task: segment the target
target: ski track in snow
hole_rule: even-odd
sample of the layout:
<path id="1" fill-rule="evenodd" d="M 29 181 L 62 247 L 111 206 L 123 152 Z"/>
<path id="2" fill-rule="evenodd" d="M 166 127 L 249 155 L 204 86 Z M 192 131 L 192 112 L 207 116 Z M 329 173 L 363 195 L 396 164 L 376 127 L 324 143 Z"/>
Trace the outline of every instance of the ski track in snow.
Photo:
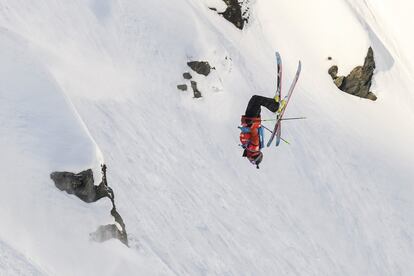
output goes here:
<path id="1" fill-rule="evenodd" d="M 383 10 L 378 0 L 355 1 L 351 0 L 317 0 L 309 2 L 255 1 L 251 6 L 250 24 L 242 33 L 206 7 L 215 1 L 176 0 L 69 1 L 64 3 L 49 1 L 0 0 L 0 124 L 3 182 L 0 186 L 5 196 L 0 202 L 0 215 L 5 223 L 0 230 L 0 274 L 21 275 L 272 275 L 408 275 L 413 274 L 414 237 L 412 169 L 414 151 L 410 146 L 414 138 L 413 121 L 412 64 L 408 57 L 410 41 L 403 36 L 410 33 L 403 27 L 400 33 L 392 33 L 392 14 Z M 257 170 L 240 157 L 237 125 L 251 94 L 273 95 L 276 81 L 274 55 L 275 48 L 282 54 L 284 67 L 282 88 L 288 88 L 298 60 L 302 60 L 303 70 L 286 116 L 307 116 L 308 120 L 284 122 L 282 135 L 293 144 L 267 148 L 261 169 Z M 100 177 L 98 164 L 104 160 L 108 164 L 108 182 L 115 192 L 117 207 L 125 221 L 131 245 L 128 249 L 117 241 L 95 244 L 86 239 L 99 225 L 110 223 L 108 201 L 86 204 L 57 190 L 48 177 L 53 170 L 78 171 L 92 167 L 96 182 Z M 335 88 L 327 72 L 330 65 L 337 63 L 344 76 L 356 65 L 361 65 L 368 46 L 373 46 L 378 64 L 373 90 L 380 97 L 375 103 L 343 94 Z M 192 72 L 204 97 L 194 100 L 191 93 L 177 91 L 175 86 L 184 82 L 181 74 L 189 70 L 186 61 L 207 59 L 216 69 L 207 79 Z M 269 119 L 273 115 L 264 109 L 261 117 Z M 344 34 L 352 34 L 352 44 Z"/>

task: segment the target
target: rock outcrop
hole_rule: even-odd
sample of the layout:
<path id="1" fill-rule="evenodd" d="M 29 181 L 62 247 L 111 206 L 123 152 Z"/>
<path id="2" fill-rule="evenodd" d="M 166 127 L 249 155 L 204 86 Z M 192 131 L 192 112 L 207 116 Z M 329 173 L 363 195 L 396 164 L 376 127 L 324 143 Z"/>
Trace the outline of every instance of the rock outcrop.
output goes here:
<path id="1" fill-rule="evenodd" d="M 220 15 L 222 15 L 225 19 L 231 23 L 236 27 L 242 31 L 245 26 L 248 22 L 250 17 L 250 0 L 222 0 L 223 6 L 219 5 L 217 6 L 210 2 L 209 8 L 214 11 L 215 11 Z"/>
<path id="2" fill-rule="evenodd" d="M 374 54 L 371 46 L 369 49 L 363 66 L 358 66 L 352 70 L 348 76 L 337 76 L 338 72 L 338 67 L 335 65 L 328 69 L 328 73 L 332 78 L 336 86 L 341 90 L 348 93 L 362 98 L 366 98 L 375 101 L 377 97 L 370 89 L 374 72 L 375 66 Z"/>
<path id="3" fill-rule="evenodd" d="M 191 81 L 191 86 L 193 90 L 194 98 L 198 98 L 202 97 L 202 95 L 200 91 L 198 90 L 197 86 L 197 82 L 193 81 Z"/>
<path id="4" fill-rule="evenodd" d="M 76 174 L 69 172 L 56 172 L 52 173 L 50 177 L 54 181 L 55 185 L 59 190 L 64 191 L 70 194 L 74 194 L 82 200 L 88 203 L 94 202 L 98 200 L 103 197 L 107 197 L 111 191 L 109 187 L 104 187 L 103 185 L 95 186 L 94 183 L 93 173 L 91 169 L 89 169 Z"/>
<path id="5" fill-rule="evenodd" d="M 187 64 L 191 69 L 199 74 L 206 76 L 208 76 L 213 68 L 210 66 L 209 62 L 205 61 L 189 61 L 191 62 L 187 62 Z M 185 76 L 184 77 L 185 79 Z"/>
<path id="6" fill-rule="evenodd" d="M 235 26 L 241 30 L 244 28 L 245 19 L 243 18 L 241 5 L 240 4 L 238 0 L 223 0 L 227 6 L 227 8 L 224 12 L 220 13 L 224 18 L 230 22 Z"/>
<path id="7" fill-rule="evenodd" d="M 124 239 L 124 238 L 121 234 L 118 227 L 114 224 L 110 224 L 106 225 L 103 225 L 98 227 L 98 229 L 94 232 L 90 234 L 91 241 L 92 240 L 98 242 L 104 242 L 106 241 L 114 238 L 120 240 Z"/>
<path id="8" fill-rule="evenodd" d="M 179 84 L 181 85 L 177 85 L 177 89 L 181 90 L 182 91 L 187 91 L 187 85 L 185 84 Z"/>
<path id="9" fill-rule="evenodd" d="M 183 78 L 187 80 L 188 80 L 192 79 L 192 75 L 188 72 L 184 72 L 186 73 L 183 73 Z"/>
<path id="10" fill-rule="evenodd" d="M 215 69 L 216 68 L 210 66 L 209 62 L 205 61 L 190 61 L 186 63 L 191 69 L 197 73 L 206 77 L 210 74 L 211 70 Z M 184 72 L 182 76 L 186 81 L 190 80 L 191 87 L 193 91 L 194 98 L 198 98 L 202 97 L 202 93 L 199 90 L 197 86 L 197 82 L 193 79 L 192 81 L 193 77 L 189 72 Z M 178 86 L 177 84 L 177 89 L 181 90 L 182 91 L 187 91 L 187 85 L 185 84 L 179 84 Z"/>
<path id="11" fill-rule="evenodd" d="M 90 235 L 91 239 L 102 242 L 109 239 L 114 238 L 118 239 L 126 245 L 128 246 L 128 240 L 125 225 L 122 218 L 116 209 L 114 192 L 108 185 L 106 175 L 106 165 L 102 165 L 102 171 L 103 175 L 101 183 L 97 186 L 94 183 L 93 173 L 91 169 L 86 170 L 76 174 L 71 172 L 53 172 L 50 176 L 59 190 L 75 195 L 82 200 L 88 203 L 94 202 L 104 197 L 108 197 L 112 203 L 111 215 L 114 217 L 116 224 L 100 226 L 97 231 L 96 231 Z"/>

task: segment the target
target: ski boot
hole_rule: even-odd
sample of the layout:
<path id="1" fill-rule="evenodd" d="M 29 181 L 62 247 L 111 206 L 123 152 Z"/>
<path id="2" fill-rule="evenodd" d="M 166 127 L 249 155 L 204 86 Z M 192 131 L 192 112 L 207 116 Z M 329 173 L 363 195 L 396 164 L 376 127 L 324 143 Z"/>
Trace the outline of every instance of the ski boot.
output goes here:
<path id="1" fill-rule="evenodd" d="M 286 104 L 286 100 L 284 99 L 280 100 L 279 94 L 278 96 L 277 94 L 274 98 L 277 103 L 279 103 L 279 107 L 277 111 L 275 112 L 277 113 L 281 113 L 284 108 L 285 108 Z"/>

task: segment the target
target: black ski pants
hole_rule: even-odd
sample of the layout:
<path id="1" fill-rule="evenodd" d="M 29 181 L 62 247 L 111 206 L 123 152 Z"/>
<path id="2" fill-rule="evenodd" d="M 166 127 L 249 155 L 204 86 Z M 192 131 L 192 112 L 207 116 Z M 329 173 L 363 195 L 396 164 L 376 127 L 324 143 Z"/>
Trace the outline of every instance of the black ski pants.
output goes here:
<path id="1" fill-rule="evenodd" d="M 261 106 L 265 107 L 272 112 L 276 112 L 277 111 L 279 107 L 279 103 L 275 101 L 275 99 L 274 98 L 270 98 L 257 95 L 253 95 L 255 96 L 252 96 L 249 102 L 245 112 L 245 117 L 259 117 L 261 113 Z"/>

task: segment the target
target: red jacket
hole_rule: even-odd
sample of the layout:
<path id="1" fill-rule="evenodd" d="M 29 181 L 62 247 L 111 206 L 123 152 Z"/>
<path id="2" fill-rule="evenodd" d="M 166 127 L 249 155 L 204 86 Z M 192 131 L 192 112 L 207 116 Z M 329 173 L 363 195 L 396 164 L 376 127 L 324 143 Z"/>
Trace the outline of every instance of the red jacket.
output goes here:
<path id="1" fill-rule="evenodd" d="M 249 117 L 241 116 L 241 128 L 242 132 L 240 134 L 240 140 L 242 147 L 246 149 L 246 155 L 248 158 L 252 158 L 256 156 L 260 153 L 260 137 L 258 129 L 261 127 L 261 117 Z"/>

